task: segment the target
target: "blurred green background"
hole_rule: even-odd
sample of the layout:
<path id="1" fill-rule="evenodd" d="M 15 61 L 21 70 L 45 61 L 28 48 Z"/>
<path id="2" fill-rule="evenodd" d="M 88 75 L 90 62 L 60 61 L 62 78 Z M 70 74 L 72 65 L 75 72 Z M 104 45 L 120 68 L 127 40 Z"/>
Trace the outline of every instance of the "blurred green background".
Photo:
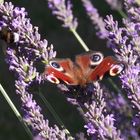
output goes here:
<path id="1" fill-rule="evenodd" d="M 39 31 L 42 37 L 47 39 L 50 44 L 51 42 L 54 46 L 54 48 L 57 52 L 57 57 L 63 58 L 68 57 L 74 58 L 75 55 L 84 52 L 82 48 L 71 32 L 61 26 L 61 22 L 57 20 L 55 16 L 53 16 L 48 8 L 46 0 L 12 0 L 11 2 L 16 6 L 25 7 L 27 11 L 32 24 L 39 27 Z M 56 86 L 47 82 L 45 82 L 41 87 L 41 91 L 60 117 L 67 128 L 70 132 L 74 135 L 79 132 L 85 132 L 84 127 L 83 129 L 84 121 L 80 116 L 80 115 L 76 109 L 66 101 L 65 96 L 60 90 L 58 90 Z M 83 7 L 80 0 L 72 0 L 73 6 L 74 15 L 78 18 L 79 25 L 77 30 L 80 35 L 84 40 L 91 50 L 98 50 L 102 52 L 106 55 L 112 54 L 111 50 L 106 48 L 106 41 L 98 39 L 95 34 L 96 34 L 94 27 L 87 16 Z M 0 100 L 0 140 L 31 140 L 27 134 L 24 129 L 21 125 L 9 106 L 1 93 Z M 14 78 L 14 74 L 8 70 L 8 66 L 5 61 L 5 56 L 1 47 L 0 56 L 0 65 L 1 69 L 0 74 L 0 82 L 3 86 L 14 103 L 20 112 L 22 113 L 20 106 L 20 100 L 19 96 L 15 93 Z M 98 9 L 100 14 L 104 17 L 108 14 L 113 14 L 118 19 L 120 15 L 116 12 L 111 10 L 109 6 L 105 1 L 101 0 L 93 0 L 94 4 Z M 57 123 L 42 101 L 38 95 L 36 90 L 36 94 L 34 96 L 38 103 L 42 108 L 44 116 L 50 121 L 50 125 L 58 124 Z M 3 42 L 0 43 L 3 44 Z"/>

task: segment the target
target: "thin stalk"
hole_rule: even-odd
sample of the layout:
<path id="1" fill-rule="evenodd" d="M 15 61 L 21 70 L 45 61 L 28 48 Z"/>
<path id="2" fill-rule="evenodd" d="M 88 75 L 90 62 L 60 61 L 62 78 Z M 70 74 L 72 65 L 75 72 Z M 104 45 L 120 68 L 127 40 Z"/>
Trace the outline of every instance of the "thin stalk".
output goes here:
<path id="1" fill-rule="evenodd" d="M 75 29 L 70 29 L 70 30 L 79 42 L 81 44 L 85 51 L 89 51 L 89 49 L 85 43 L 76 31 Z"/>
<path id="2" fill-rule="evenodd" d="M 121 93 L 121 91 L 113 81 L 111 78 L 108 78 L 109 84 L 110 82 L 112 86 L 116 91 L 117 93 Z"/>
<path id="3" fill-rule="evenodd" d="M 127 18 L 127 15 L 120 9 L 117 10 L 120 15 L 124 18 Z"/>
<path id="4" fill-rule="evenodd" d="M 73 138 L 70 133 L 66 128 L 64 124 L 60 118 L 57 114 L 54 109 L 51 105 L 46 99 L 41 92 L 39 88 L 39 95 L 42 100 L 43 101 L 45 105 L 51 113 L 59 125 L 64 129 L 65 133 L 69 136 L 69 140 L 73 140 Z"/>
<path id="5" fill-rule="evenodd" d="M 27 125 L 22 118 L 22 117 L 17 109 L 13 103 L 8 95 L 0 83 L 0 90 L 5 99 L 8 103 L 11 108 L 15 114 L 19 121 L 22 125 L 27 133 L 32 140 L 33 136 L 30 130 Z"/>

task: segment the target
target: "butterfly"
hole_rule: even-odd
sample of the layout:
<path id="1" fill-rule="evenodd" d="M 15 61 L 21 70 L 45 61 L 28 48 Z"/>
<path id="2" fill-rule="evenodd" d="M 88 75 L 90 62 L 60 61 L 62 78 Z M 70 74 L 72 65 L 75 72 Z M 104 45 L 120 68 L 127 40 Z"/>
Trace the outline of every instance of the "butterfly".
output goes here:
<path id="1" fill-rule="evenodd" d="M 125 66 L 124 63 L 116 59 L 115 57 L 111 56 L 104 57 L 102 53 L 97 51 L 90 51 L 76 56 L 75 58 L 75 62 L 68 58 L 62 59 L 55 58 L 49 61 L 49 64 L 47 65 L 43 74 L 44 74 L 46 79 L 52 83 L 56 84 L 58 85 L 63 83 L 64 85 L 69 86 L 78 86 L 83 87 L 90 83 L 93 83 L 99 80 L 102 80 L 105 75 L 115 76 L 119 74 L 123 71 Z"/>

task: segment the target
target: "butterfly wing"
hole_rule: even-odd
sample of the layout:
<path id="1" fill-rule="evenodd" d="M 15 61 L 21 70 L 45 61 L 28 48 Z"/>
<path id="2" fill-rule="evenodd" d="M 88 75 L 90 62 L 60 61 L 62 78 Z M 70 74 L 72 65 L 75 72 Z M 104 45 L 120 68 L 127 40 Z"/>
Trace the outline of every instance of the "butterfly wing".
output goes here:
<path id="1" fill-rule="evenodd" d="M 75 59 L 75 63 L 72 62 L 71 59 L 54 59 L 50 60 L 48 65 L 46 66 L 45 71 L 43 74 L 46 78 L 49 81 L 53 83 L 58 84 L 75 85 L 80 85 L 82 86 L 88 83 L 90 83 L 94 81 L 101 80 L 104 76 L 105 74 L 109 74 L 110 76 L 114 76 L 118 74 L 123 70 L 125 65 L 121 62 L 115 59 L 114 57 L 110 56 L 103 58 L 103 57 L 102 53 L 98 52 L 94 52 L 93 51 L 79 55 L 77 55 Z"/>
<path id="2" fill-rule="evenodd" d="M 53 83 L 59 84 L 59 83 L 63 82 L 69 85 L 74 85 L 78 84 L 77 78 L 76 78 L 74 70 L 74 66 L 73 62 L 69 59 L 68 58 L 66 59 L 56 59 L 50 60 L 49 65 L 46 66 L 44 74 L 47 80 Z"/>
<path id="3" fill-rule="evenodd" d="M 104 58 L 102 62 L 97 66 L 96 67 L 93 71 L 90 72 L 88 76 L 88 80 L 89 82 L 94 81 L 101 80 L 104 76 L 105 74 L 109 74 L 111 76 L 115 76 L 120 73 L 121 73 L 124 68 L 124 64 L 121 62 L 117 60 L 113 57 L 111 56 L 107 56 L 109 57 Z"/>
<path id="4" fill-rule="evenodd" d="M 103 59 L 104 56 L 103 55 L 101 52 L 91 51 L 89 52 L 87 52 L 83 54 L 77 55 L 75 59 L 76 64 L 77 64 L 79 65 L 81 69 L 84 74 L 83 74 L 86 78 L 89 72 L 90 74 L 92 70 L 93 71 L 95 67 L 101 63 Z"/>

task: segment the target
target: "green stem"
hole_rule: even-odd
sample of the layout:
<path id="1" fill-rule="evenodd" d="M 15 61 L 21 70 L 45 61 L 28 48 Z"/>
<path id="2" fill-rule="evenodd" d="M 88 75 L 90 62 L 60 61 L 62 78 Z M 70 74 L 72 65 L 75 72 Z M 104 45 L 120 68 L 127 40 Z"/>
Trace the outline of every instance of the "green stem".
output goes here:
<path id="1" fill-rule="evenodd" d="M 81 44 L 85 51 L 89 51 L 89 49 L 85 43 L 76 31 L 75 29 L 70 29 L 70 30 L 74 35 L 79 42 Z"/>
<path id="2" fill-rule="evenodd" d="M 109 82 L 116 91 L 117 93 L 121 93 L 121 91 L 117 86 L 112 80 L 113 79 L 109 78 L 108 79 Z"/>
<path id="3" fill-rule="evenodd" d="M 69 136 L 69 140 L 73 140 L 73 138 L 70 133 L 66 128 L 64 124 L 59 117 L 52 106 L 51 105 L 46 99 L 41 92 L 39 88 L 39 95 L 42 100 L 46 106 L 53 116 L 59 125 L 64 129 L 65 133 Z"/>
<path id="4" fill-rule="evenodd" d="M 8 103 L 11 108 L 20 122 L 29 136 L 32 140 L 33 137 L 32 134 L 30 130 L 27 125 L 22 118 L 22 117 L 17 109 L 13 103 L 8 95 L 0 83 L 0 90 L 5 99 Z"/>
<path id="5" fill-rule="evenodd" d="M 120 9 L 117 10 L 119 13 L 123 18 L 127 18 L 127 15 Z"/>

